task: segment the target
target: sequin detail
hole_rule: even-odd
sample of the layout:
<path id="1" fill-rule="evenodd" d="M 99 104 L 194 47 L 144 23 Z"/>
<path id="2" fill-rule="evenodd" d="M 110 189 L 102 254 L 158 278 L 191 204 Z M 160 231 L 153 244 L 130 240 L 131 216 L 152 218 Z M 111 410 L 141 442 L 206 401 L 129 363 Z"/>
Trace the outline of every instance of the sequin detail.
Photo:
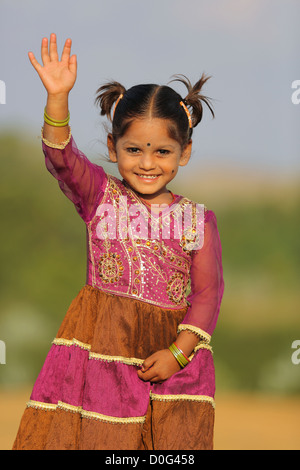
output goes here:
<path id="1" fill-rule="evenodd" d="M 118 282 L 123 273 L 123 264 L 120 259 L 120 255 L 113 253 L 106 253 L 100 256 L 99 265 L 99 274 L 103 282 L 108 283 L 114 283 Z"/>

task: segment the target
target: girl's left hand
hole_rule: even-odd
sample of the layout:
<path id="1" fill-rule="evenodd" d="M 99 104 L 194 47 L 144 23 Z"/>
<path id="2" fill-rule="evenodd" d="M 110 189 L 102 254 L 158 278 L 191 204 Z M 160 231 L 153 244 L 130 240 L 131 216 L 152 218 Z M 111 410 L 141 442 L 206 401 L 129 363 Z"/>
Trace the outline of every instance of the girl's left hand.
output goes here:
<path id="1" fill-rule="evenodd" d="M 144 362 L 141 369 L 138 373 L 139 378 L 145 381 L 149 381 L 155 383 L 159 383 L 164 381 L 180 370 L 181 368 L 177 361 L 169 349 L 165 349 L 156 352 L 147 358 Z"/>

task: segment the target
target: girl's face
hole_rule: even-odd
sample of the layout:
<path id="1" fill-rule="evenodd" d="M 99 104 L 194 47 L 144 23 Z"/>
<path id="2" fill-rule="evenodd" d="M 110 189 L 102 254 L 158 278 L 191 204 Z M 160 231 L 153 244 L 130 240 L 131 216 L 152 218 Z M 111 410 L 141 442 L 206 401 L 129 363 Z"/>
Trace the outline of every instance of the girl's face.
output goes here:
<path id="1" fill-rule="evenodd" d="M 114 145 L 112 135 L 108 134 L 108 145 L 110 160 L 113 162 L 117 162 L 119 171 L 124 180 L 129 184 L 132 189 L 150 202 L 158 204 L 170 203 L 172 198 L 167 188 L 167 184 L 176 176 L 179 166 L 183 166 L 188 163 L 191 153 L 192 142 L 190 141 L 183 150 L 181 146 L 178 142 L 170 137 L 168 131 L 168 121 L 158 118 L 148 119 L 137 119 L 133 121 L 126 133 L 122 137 L 118 139 L 116 145 Z"/>

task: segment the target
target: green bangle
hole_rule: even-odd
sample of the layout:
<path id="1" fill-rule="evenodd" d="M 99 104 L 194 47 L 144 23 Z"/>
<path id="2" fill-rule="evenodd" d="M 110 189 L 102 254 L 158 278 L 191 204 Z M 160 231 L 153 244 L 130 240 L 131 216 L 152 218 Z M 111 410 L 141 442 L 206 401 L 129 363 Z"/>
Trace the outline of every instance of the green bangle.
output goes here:
<path id="1" fill-rule="evenodd" d="M 174 343 L 173 342 L 169 348 L 169 349 L 179 364 L 181 368 L 184 368 L 189 362 L 185 357 Z"/>
<path id="2" fill-rule="evenodd" d="M 49 125 L 56 127 L 63 127 L 68 125 L 70 118 L 70 114 L 68 110 L 68 115 L 66 119 L 62 120 L 55 120 L 49 116 L 46 112 L 46 108 L 45 106 L 44 113 L 44 121 Z"/>

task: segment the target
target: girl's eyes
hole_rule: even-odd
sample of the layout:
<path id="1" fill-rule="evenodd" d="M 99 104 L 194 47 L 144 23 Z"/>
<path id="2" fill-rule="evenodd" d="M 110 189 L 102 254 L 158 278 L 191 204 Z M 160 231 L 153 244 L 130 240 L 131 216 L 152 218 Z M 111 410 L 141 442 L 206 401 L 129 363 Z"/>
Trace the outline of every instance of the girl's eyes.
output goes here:
<path id="1" fill-rule="evenodd" d="M 130 153 L 134 154 L 139 152 L 139 149 L 138 148 L 130 147 L 132 148 L 128 148 L 126 149 L 128 153 Z"/>
<path id="2" fill-rule="evenodd" d="M 129 148 L 127 148 L 126 151 L 131 154 L 137 154 L 141 151 L 140 150 L 139 148 L 131 147 Z M 162 149 L 158 149 L 157 152 L 160 156 L 165 156 L 169 154 L 171 152 L 168 150 Z"/>
<path id="3" fill-rule="evenodd" d="M 157 151 L 159 152 L 159 153 L 164 156 L 168 155 L 170 152 L 169 150 L 161 149 Z"/>

